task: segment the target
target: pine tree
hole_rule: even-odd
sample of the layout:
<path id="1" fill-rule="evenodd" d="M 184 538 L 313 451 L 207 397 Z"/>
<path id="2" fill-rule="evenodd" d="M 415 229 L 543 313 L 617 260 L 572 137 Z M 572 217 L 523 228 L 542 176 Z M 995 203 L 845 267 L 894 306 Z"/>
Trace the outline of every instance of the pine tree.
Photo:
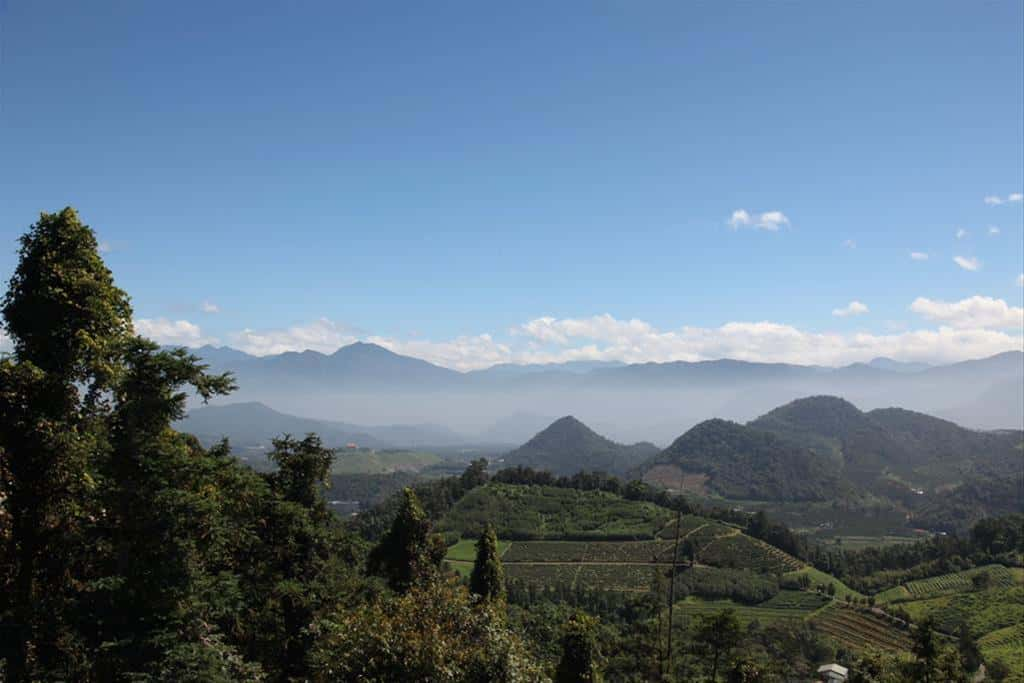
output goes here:
<path id="1" fill-rule="evenodd" d="M 492 525 L 488 522 L 476 545 L 477 552 L 470 580 L 470 591 L 486 601 L 503 599 L 505 595 L 504 574 L 498 552 L 496 531 Z"/>
<path id="2" fill-rule="evenodd" d="M 583 614 L 576 614 L 567 622 L 562 639 L 562 655 L 555 673 L 555 683 L 595 683 L 601 680 L 597 662 L 598 653 L 594 635 L 595 619 Z"/>

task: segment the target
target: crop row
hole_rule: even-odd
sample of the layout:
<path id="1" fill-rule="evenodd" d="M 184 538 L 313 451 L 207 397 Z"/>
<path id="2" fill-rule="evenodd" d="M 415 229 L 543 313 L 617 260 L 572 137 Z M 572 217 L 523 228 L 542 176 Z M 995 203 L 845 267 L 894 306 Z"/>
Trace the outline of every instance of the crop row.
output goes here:
<path id="1" fill-rule="evenodd" d="M 716 566 L 736 568 L 744 568 L 762 572 L 782 573 L 798 568 L 800 563 L 786 554 L 768 545 L 741 534 L 736 534 L 716 539 L 699 550 L 698 562 Z"/>
<path id="2" fill-rule="evenodd" d="M 800 621 L 804 619 L 807 613 L 799 610 L 742 605 L 726 600 L 703 600 L 691 598 L 675 604 L 674 609 L 675 614 L 674 619 L 687 620 L 699 615 L 707 615 L 716 614 L 725 609 L 730 609 L 734 610 L 739 621 L 744 625 L 756 621 L 763 624 L 780 621 Z"/>
<path id="3" fill-rule="evenodd" d="M 645 563 L 670 561 L 673 544 L 662 541 L 609 542 L 553 541 L 522 541 L 513 543 L 503 558 L 505 562 L 628 562 Z"/>
<path id="4" fill-rule="evenodd" d="M 906 651 L 910 649 L 910 639 L 907 633 L 880 617 L 837 606 L 827 609 L 812 621 L 818 629 L 842 643 L 856 649 L 884 649 L 892 651 Z"/>
<path id="5" fill-rule="evenodd" d="M 648 565 L 549 563 L 532 564 L 524 563 L 510 563 L 505 565 L 506 576 L 510 579 L 547 587 L 559 586 L 632 592 L 645 592 L 650 590 L 654 582 L 654 573 L 658 568 L 653 565 Z"/>
<path id="6" fill-rule="evenodd" d="M 783 590 L 768 600 L 758 605 L 760 607 L 765 607 L 785 609 L 794 609 L 808 611 L 812 611 L 821 608 L 831 601 L 826 597 L 818 593 L 805 591 L 789 590 Z"/>
<path id="7" fill-rule="evenodd" d="M 920 599 L 953 592 L 969 591 L 978 582 L 979 586 L 987 587 L 1012 587 L 1016 581 L 1015 572 L 1001 565 L 991 565 L 973 569 L 910 582 L 905 585 L 908 592 L 916 599 Z"/>

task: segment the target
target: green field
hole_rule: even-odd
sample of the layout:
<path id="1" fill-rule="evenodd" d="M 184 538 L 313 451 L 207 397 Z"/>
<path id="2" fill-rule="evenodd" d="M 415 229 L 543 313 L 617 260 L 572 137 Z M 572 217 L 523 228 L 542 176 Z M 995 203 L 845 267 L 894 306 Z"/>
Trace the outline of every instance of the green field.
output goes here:
<path id="1" fill-rule="evenodd" d="M 629 562 L 637 563 L 670 562 L 673 543 L 662 541 L 612 542 L 604 541 L 596 542 L 574 541 L 515 541 L 503 560 L 510 562 Z"/>
<path id="2" fill-rule="evenodd" d="M 899 653 L 909 652 L 911 645 L 910 634 L 883 618 L 872 613 L 843 606 L 837 601 L 815 615 L 811 622 L 816 630 L 845 646 L 857 651 L 882 650 Z"/>
<path id="3" fill-rule="evenodd" d="M 770 601 L 757 605 L 751 606 L 745 605 L 729 600 L 707 600 L 691 596 L 675 603 L 673 619 L 684 622 L 691 620 L 698 615 L 708 615 L 715 614 L 725 609 L 733 609 L 741 623 L 745 626 L 754 621 L 764 624 L 780 621 L 798 622 L 804 620 L 813 612 L 813 608 L 794 606 L 769 605 Z"/>
<path id="4" fill-rule="evenodd" d="M 983 575 L 987 577 L 986 588 L 1007 588 L 1024 584 L 1024 568 L 1008 568 L 1002 565 L 988 565 L 967 570 L 914 581 L 889 589 L 878 594 L 877 599 L 881 602 L 890 603 L 929 599 L 949 595 L 976 591 L 975 584 L 976 578 Z"/>
<path id="5" fill-rule="evenodd" d="M 862 598 L 866 596 L 850 588 L 838 579 L 812 566 L 806 566 L 801 569 L 788 572 L 783 575 L 783 579 L 794 579 L 804 575 L 810 578 L 812 588 L 822 584 L 834 584 L 836 589 L 835 597 L 838 599 L 844 599 L 846 595 L 856 598 Z"/>
<path id="6" fill-rule="evenodd" d="M 442 461 L 441 457 L 433 453 L 399 450 L 381 450 L 363 449 L 349 450 L 343 449 L 337 451 L 331 467 L 331 474 L 339 475 L 350 474 L 385 474 L 400 471 L 418 471 Z"/>
<path id="7" fill-rule="evenodd" d="M 803 563 L 780 550 L 758 540 L 734 531 L 733 534 L 711 540 L 708 544 L 699 549 L 698 562 L 720 567 L 743 568 L 761 572 L 783 573 L 800 569 Z"/>
<path id="8" fill-rule="evenodd" d="M 778 594 L 766 601 L 759 604 L 759 607 L 773 608 L 796 609 L 811 612 L 826 606 L 832 601 L 827 597 L 815 592 L 790 590 L 781 590 Z"/>
<path id="9" fill-rule="evenodd" d="M 463 539 L 449 547 L 445 560 L 456 561 L 474 562 L 476 557 L 476 545 L 477 541 L 470 539 Z M 499 556 L 504 557 L 508 550 L 510 545 L 508 542 L 498 540 L 498 550 Z"/>
<path id="10" fill-rule="evenodd" d="M 648 502 L 630 501 L 611 493 L 542 486 L 517 486 L 492 483 L 475 489 L 462 498 L 440 522 L 438 531 L 456 531 L 467 537 L 477 537 L 487 521 L 494 524 L 500 537 L 508 539 L 584 539 L 634 540 L 653 539 L 656 532 L 664 527 L 672 516 L 671 511 Z"/>

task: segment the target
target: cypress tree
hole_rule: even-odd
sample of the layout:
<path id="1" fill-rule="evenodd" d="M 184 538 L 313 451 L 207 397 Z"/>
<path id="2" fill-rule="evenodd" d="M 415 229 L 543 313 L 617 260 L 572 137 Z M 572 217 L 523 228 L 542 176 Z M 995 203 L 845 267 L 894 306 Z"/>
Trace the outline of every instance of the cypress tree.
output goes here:
<path id="1" fill-rule="evenodd" d="M 482 533 L 476 545 L 477 552 L 470 580 L 470 590 L 485 601 L 505 598 L 504 573 L 498 553 L 496 532 L 492 524 L 488 523 Z"/>
<path id="2" fill-rule="evenodd" d="M 368 559 L 368 568 L 370 572 L 384 577 L 393 590 L 404 593 L 419 579 L 429 574 L 439 566 L 445 554 L 445 547 L 438 537 L 431 535 L 431 524 L 415 492 L 407 486 L 403 491 L 403 501 L 390 529 L 371 552 Z"/>

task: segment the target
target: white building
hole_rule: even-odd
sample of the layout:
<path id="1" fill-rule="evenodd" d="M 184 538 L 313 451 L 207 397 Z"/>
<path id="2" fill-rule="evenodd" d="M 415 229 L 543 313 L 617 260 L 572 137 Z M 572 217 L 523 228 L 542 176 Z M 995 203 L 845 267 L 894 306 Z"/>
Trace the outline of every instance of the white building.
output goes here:
<path id="1" fill-rule="evenodd" d="M 817 670 L 820 680 L 826 683 L 844 683 L 848 677 L 848 669 L 838 664 L 834 663 L 820 666 Z"/>

